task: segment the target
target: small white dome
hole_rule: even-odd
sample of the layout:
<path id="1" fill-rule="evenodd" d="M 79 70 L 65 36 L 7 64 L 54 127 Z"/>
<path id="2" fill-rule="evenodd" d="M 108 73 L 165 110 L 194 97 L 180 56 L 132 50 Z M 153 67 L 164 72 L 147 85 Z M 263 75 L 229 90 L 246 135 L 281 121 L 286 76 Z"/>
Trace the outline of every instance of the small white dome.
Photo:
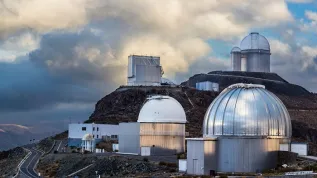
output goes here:
<path id="1" fill-rule="evenodd" d="M 94 140 L 93 135 L 91 134 L 85 134 L 82 139 L 83 140 Z"/>
<path id="2" fill-rule="evenodd" d="M 252 32 L 242 40 L 240 44 L 240 48 L 242 51 L 245 50 L 265 50 L 270 51 L 270 45 L 267 39 L 263 36 L 256 32 Z"/>
<path id="3" fill-rule="evenodd" d="M 186 116 L 185 112 L 183 108 L 179 102 L 173 98 L 169 96 L 156 95 L 148 98 L 147 99 L 141 109 L 140 114 L 139 112 L 138 122 L 155 123 L 157 122 L 162 123 L 186 123 Z"/>

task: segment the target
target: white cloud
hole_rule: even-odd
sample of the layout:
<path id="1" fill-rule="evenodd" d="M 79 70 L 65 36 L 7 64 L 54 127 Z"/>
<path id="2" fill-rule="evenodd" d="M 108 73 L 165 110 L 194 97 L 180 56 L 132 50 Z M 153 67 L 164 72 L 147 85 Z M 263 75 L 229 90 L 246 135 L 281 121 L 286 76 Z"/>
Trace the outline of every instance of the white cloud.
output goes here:
<path id="1" fill-rule="evenodd" d="M 190 38 L 178 41 L 179 42 L 173 43 L 168 41 L 164 41 L 163 39 L 158 36 L 154 35 L 147 35 L 144 36 L 133 38 L 129 40 L 124 43 L 123 51 L 121 57 L 123 59 L 122 63 L 126 63 L 127 56 L 131 54 L 152 55 L 156 55 L 161 57 L 161 62 L 166 75 L 170 77 L 174 75 L 177 72 L 182 72 L 187 71 L 190 64 L 198 58 L 207 55 L 210 51 L 210 47 L 203 41 L 201 39 L 195 38 L 190 39 Z"/>
<path id="2" fill-rule="evenodd" d="M 86 12 L 85 8 L 88 1 L 86 0 L 44 0 L 4 0 L 0 4 L 0 8 L 2 11 L 2 18 L 0 18 L 0 35 L 5 35 L 16 32 L 17 30 L 24 29 L 33 29 L 39 32 L 47 32 L 52 30 L 61 29 L 72 29 L 87 23 Z"/>
<path id="3" fill-rule="evenodd" d="M 161 56 L 161 60 L 165 71 L 167 75 L 172 76 L 178 72 L 187 72 L 190 66 L 194 64 L 198 59 L 209 56 L 211 49 L 206 41 L 209 39 L 216 39 L 232 41 L 246 35 L 251 27 L 270 27 L 289 22 L 293 20 L 292 14 L 288 11 L 286 3 L 282 0 L 266 0 L 252 1 L 240 0 L 236 4 L 229 0 L 215 1 L 199 1 L 199 3 L 188 0 L 178 0 L 170 1 L 164 0 L 160 1 L 146 0 L 111 0 L 107 1 L 95 1 L 95 4 L 91 5 L 95 10 L 89 14 L 91 19 L 120 19 L 138 32 L 131 34 L 124 39 L 120 49 L 115 50 L 121 55 L 117 55 L 125 66 L 127 62 L 126 58 L 130 54 L 140 54 L 157 55 Z"/>
<path id="4" fill-rule="evenodd" d="M 13 36 L 9 38 L 2 44 L 1 43 L 1 48 L 5 50 L 12 51 L 22 50 L 25 51 L 31 51 L 38 48 L 39 44 L 39 37 L 33 34 L 26 32 L 28 33 L 24 33 L 18 36 Z"/>
<path id="5" fill-rule="evenodd" d="M 310 31 L 315 32 L 317 33 L 317 29 L 316 31 L 317 25 L 317 12 L 309 11 L 305 11 L 305 14 L 306 18 L 310 21 L 306 23 L 304 19 L 300 19 L 300 24 L 299 26 L 302 31 L 306 32 Z"/>
<path id="6" fill-rule="evenodd" d="M 305 11 L 305 14 L 307 18 L 314 22 L 317 22 L 317 12 L 309 11 Z"/>
<path id="7" fill-rule="evenodd" d="M 271 53 L 275 55 L 287 56 L 291 55 L 291 49 L 289 45 L 290 44 L 287 44 L 275 39 L 269 39 L 269 41 L 271 48 Z"/>
<path id="8" fill-rule="evenodd" d="M 316 70 L 316 74 L 317 72 L 317 62 L 314 61 L 314 60 L 317 56 L 317 46 L 313 47 L 309 46 L 303 46 L 301 49 L 301 54 L 303 57 L 302 59 L 303 65 L 302 67 L 303 69 L 312 68 Z"/>
<path id="9" fill-rule="evenodd" d="M 2 43 L 0 41 L 0 61 L 10 62 L 14 62 L 18 56 L 23 56 L 34 50 L 38 48 L 39 44 L 39 40 L 40 40 L 38 36 L 31 33 L 26 32 L 17 36 L 12 36 Z"/>
<path id="10" fill-rule="evenodd" d="M 118 46 L 109 46 L 108 54 L 101 54 L 99 49 L 87 49 L 87 47 L 77 47 L 77 53 L 83 56 L 91 62 L 96 62 L 97 56 L 109 55 L 104 60 L 103 64 L 113 63 L 113 61 L 119 65 L 127 65 L 127 56 L 130 54 L 153 54 L 161 56 L 162 63 L 167 75 L 173 76 L 177 72 L 186 72 L 193 63 L 203 57 L 207 57 L 212 50 L 206 41 L 210 39 L 218 39 L 222 40 L 233 41 L 242 36 L 246 35 L 250 29 L 254 27 L 261 28 L 271 27 L 292 21 L 293 17 L 287 8 L 287 4 L 282 0 L 238 0 L 233 4 L 231 0 L 211 1 L 173 0 L 174 1 L 164 0 L 158 1 L 150 0 L 44 0 L 4 0 L 5 9 L 4 18 L 0 18 L 0 37 L 9 36 L 22 29 L 29 28 L 41 34 L 57 30 L 68 31 L 73 30 L 78 31 L 81 27 L 93 24 L 106 24 L 113 19 L 118 23 L 124 23 L 126 28 L 116 30 L 122 30 L 115 38 L 120 39 Z M 99 29 L 91 27 L 91 29 L 94 34 L 102 36 L 112 32 L 107 29 Z M 118 60 L 111 60 L 116 57 Z"/>

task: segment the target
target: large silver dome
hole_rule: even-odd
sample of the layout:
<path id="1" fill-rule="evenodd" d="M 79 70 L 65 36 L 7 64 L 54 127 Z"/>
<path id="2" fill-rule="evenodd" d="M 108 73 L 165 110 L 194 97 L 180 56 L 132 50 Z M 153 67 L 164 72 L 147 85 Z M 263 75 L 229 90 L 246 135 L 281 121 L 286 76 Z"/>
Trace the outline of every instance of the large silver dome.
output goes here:
<path id="1" fill-rule="evenodd" d="M 242 51 L 245 50 L 263 50 L 270 51 L 270 45 L 267 39 L 263 36 L 256 32 L 252 32 L 242 40 L 240 44 L 240 48 Z"/>
<path id="2" fill-rule="evenodd" d="M 291 137 L 291 120 L 288 111 L 280 99 L 272 93 L 265 89 L 264 85 L 245 84 L 239 83 L 241 84 L 235 84 L 230 86 L 220 93 L 220 94 L 210 105 L 205 115 L 203 130 L 204 137 L 211 137 L 224 135 L 229 136 L 270 136 Z"/>

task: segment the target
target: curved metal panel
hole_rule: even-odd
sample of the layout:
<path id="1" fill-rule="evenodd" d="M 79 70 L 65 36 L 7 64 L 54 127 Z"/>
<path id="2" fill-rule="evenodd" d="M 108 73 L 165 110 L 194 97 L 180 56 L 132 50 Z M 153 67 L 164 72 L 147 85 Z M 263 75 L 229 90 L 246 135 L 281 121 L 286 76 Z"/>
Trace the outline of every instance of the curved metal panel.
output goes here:
<path id="1" fill-rule="evenodd" d="M 222 131 L 223 129 L 223 135 L 233 135 L 234 131 L 234 119 L 237 100 L 242 89 L 241 88 L 237 90 L 234 90 L 234 92 L 231 96 L 230 100 L 229 100 L 227 105 L 226 110 L 224 113 L 223 120 Z"/>
<path id="2" fill-rule="evenodd" d="M 242 40 L 240 44 L 240 49 L 243 50 L 255 49 L 270 50 L 270 45 L 267 39 L 263 36 L 258 33 L 254 32 L 252 33 L 251 33 Z"/>
<path id="3" fill-rule="evenodd" d="M 212 103 L 207 110 L 204 121 L 204 136 L 208 137 L 211 136 L 227 135 L 240 136 L 274 136 L 291 137 L 291 124 L 290 117 L 286 108 L 280 100 L 272 93 L 266 90 L 263 86 L 248 84 L 235 84 L 225 89 Z"/>

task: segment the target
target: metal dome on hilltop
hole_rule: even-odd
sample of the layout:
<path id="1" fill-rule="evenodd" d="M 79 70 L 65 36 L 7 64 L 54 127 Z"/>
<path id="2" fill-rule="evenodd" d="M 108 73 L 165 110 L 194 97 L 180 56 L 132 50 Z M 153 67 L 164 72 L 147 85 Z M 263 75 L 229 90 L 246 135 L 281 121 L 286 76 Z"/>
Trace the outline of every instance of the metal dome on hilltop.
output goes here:
<path id="1" fill-rule="evenodd" d="M 252 32 L 242 40 L 240 44 L 240 47 L 242 51 L 245 50 L 263 50 L 270 51 L 270 45 L 267 39 L 262 35 L 261 35 L 257 32 Z"/>
<path id="2" fill-rule="evenodd" d="M 219 95 L 211 104 L 207 110 L 204 120 L 203 131 L 204 137 L 223 136 L 268 136 L 291 137 L 291 120 L 288 111 L 280 99 L 276 95 L 265 89 L 264 85 L 244 84 L 241 83 L 232 85 L 227 88 L 222 92 Z"/>

